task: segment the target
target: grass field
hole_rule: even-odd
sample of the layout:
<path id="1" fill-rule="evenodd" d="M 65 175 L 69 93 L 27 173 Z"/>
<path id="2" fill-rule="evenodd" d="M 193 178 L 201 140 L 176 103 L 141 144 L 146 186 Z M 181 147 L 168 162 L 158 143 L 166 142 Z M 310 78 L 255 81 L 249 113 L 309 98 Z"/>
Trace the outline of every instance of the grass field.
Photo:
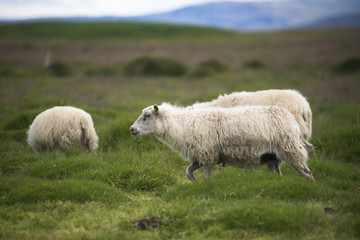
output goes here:
<path id="1" fill-rule="evenodd" d="M 232 32 L 208 28 L 154 24 L 112 23 L 27 23 L 29 24 L 0 25 L 0 239 L 328 239 L 360 239 L 360 29 L 320 29 L 259 33 Z M 189 105 L 197 101 L 208 101 L 226 92 L 261 90 L 270 88 L 297 89 L 306 96 L 313 110 L 313 135 L 311 141 L 316 148 L 316 155 L 309 159 L 309 166 L 316 180 L 311 182 L 302 177 L 288 164 L 283 164 L 281 177 L 269 172 L 265 167 L 255 170 L 244 170 L 231 167 L 215 167 L 213 179 L 203 180 L 201 171 L 195 172 L 200 184 L 192 184 L 185 175 L 186 162 L 178 155 L 152 137 L 134 138 L 129 135 L 129 128 L 146 106 L 168 102 L 180 105 Z M 95 153 L 78 151 L 34 153 L 26 143 L 26 131 L 37 114 L 55 105 L 69 105 L 82 108 L 91 114 L 100 140 L 100 149 Z"/>

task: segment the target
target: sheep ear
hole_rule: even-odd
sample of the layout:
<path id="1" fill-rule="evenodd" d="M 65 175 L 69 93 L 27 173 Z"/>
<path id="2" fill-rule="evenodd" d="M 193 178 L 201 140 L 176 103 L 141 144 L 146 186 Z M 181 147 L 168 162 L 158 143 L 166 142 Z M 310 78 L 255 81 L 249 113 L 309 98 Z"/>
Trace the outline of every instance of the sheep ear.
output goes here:
<path id="1" fill-rule="evenodd" d="M 156 105 L 154 105 L 154 109 L 157 114 L 161 113 L 160 112 L 159 107 Z"/>

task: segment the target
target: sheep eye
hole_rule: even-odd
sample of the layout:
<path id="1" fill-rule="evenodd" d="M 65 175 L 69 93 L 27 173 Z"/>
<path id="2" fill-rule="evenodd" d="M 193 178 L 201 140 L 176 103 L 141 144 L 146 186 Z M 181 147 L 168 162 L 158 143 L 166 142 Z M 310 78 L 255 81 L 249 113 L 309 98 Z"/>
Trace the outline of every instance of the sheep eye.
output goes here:
<path id="1" fill-rule="evenodd" d="M 151 116 L 149 113 L 146 113 L 144 116 L 144 121 Z"/>

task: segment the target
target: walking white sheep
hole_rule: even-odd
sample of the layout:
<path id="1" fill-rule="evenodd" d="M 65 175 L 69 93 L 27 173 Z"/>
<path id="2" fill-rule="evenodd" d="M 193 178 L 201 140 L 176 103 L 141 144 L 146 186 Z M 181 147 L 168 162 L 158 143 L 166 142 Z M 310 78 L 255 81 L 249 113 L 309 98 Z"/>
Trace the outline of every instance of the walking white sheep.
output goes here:
<path id="1" fill-rule="evenodd" d="M 160 140 L 176 151 L 192 164 L 186 170 L 187 175 L 193 182 L 197 181 L 193 174 L 194 170 L 204 166 L 203 172 L 204 178 L 210 178 L 213 166 L 219 163 L 228 164 L 242 168 L 254 168 L 266 164 L 270 170 L 281 175 L 280 166 L 282 160 L 289 163 L 306 178 L 314 180 L 311 171 L 307 166 L 308 154 L 306 148 L 312 145 L 302 138 L 299 126 L 293 115 L 288 110 L 275 106 L 243 106 L 231 108 L 179 108 L 166 103 L 159 106 L 155 105 L 145 108 L 140 116 L 130 128 L 130 132 L 134 137 L 153 134 Z"/>
<path id="2" fill-rule="evenodd" d="M 220 107 L 224 108 L 249 105 L 277 106 L 285 108 L 291 112 L 294 116 L 300 126 L 301 131 L 303 135 L 304 139 L 308 141 L 311 137 L 312 131 L 312 112 L 309 104 L 305 98 L 301 94 L 301 93 L 295 90 L 283 90 L 274 89 L 270 90 L 267 90 L 251 92 L 236 92 L 226 95 L 221 95 L 216 99 L 209 102 L 197 103 L 189 107 L 192 108 Z"/>
<path id="3" fill-rule="evenodd" d="M 62 150 L 66 150 L 72 148 L 85 148 L 92 151 L 96 150 L 98 147 L 98 137 L 96 134 L 90 114 L 78 108 L 66 106 L 62 106 L 58 107 L 54 107 L 39 114 L 34 120 L 27 132 L 27 142 L 32 149 L 36 151 L 53 150 L 57 149 Z"/>

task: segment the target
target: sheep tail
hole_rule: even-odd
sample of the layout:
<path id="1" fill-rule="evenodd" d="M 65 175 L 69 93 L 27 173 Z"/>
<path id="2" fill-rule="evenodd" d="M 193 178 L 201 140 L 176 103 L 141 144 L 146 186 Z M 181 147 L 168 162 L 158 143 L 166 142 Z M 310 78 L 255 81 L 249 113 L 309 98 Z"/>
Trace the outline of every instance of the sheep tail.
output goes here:
<path id="1" fill-rule="evenodd" d="M 309 111 L 307 111 L 307 116 L 308 120 L 307 123 L 308 125 L 309 139 L 306 140 L 309 140 L 310 139 L 312 132 L 312 113 L 309 109 Z"/>
<path id="2" fill-rule="evenodd" d="M 89 132 L 87 128 L 85 126 L 81 125 L 81 132 L 82 134 L 81 139 L 81 143 L 86 149 L 91 150 L 90 147 L 90 139 Z"/>

